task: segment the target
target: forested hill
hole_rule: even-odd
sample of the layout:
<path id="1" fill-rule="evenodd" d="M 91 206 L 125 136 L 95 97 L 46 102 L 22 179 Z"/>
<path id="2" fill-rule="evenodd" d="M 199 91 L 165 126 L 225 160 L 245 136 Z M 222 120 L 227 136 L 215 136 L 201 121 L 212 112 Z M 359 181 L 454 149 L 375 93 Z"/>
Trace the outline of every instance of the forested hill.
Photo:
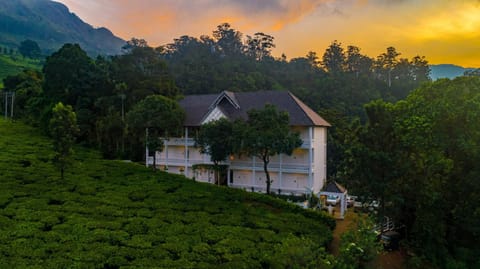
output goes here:
<path id="1" fill-rule="evenodd" d="M 464 75 L 464 73 L 470 71 L 474 70 L 474 68 L 466 68 L 459 66 L 451 64 L 441 64 L 437 65 L 430 65 L 431 71 L 431 76 L 432 80 L 434 80 L 442 78 L 448 78 L 452 79 L 456 77 Z"/>
<path id="2" fill-rule="evenodd" d="M 79 43 L 90 55 L 105 54 L 111 55 L 119 53 L 125 41 L 115 36 L 107 28 L 94 28 L 69 11 L 67 7 L 60 3 L 47 0 L 2 0 L 0 3 L 0 41 L 1 45 L 11 48 L 17 48 L 22 41 L 29 39 L 37 42 L 45 55 L 51 54 L 52 52 L 57 50 L 65 43 Z"/>

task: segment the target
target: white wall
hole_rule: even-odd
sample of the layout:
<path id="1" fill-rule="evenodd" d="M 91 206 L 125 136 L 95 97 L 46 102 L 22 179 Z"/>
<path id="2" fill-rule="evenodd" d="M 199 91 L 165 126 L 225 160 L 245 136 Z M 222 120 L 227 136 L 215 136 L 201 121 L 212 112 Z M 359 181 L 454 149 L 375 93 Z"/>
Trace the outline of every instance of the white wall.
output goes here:
<path id="1" fill-rule="evenodd" d="M 313 149 L 312 172 L 313 178 L 312 182 L 314 186 L 309 186 L 309 175 L 306 169 L 310 163 L 310 152 L 309 148 L 296 148 L 291 156 L 283 154 L 282 157 L 276 156 L 271 157 L 269 166 L 270 176 L 273 181 L 271 187 L 273 190 L 282 189 L 282 193 L 289 192 L 288 189 L 303 193 L 306 187 L 313 188 L 314 192 L 319 192 L 325 182 L 326 176 L 326 148 L 327 128 L 323 127 L 313 127 L 313 141 L 309 141 L 310 145 Z M 181 172 L 185 165 L 185 146 L 169 146 L 164 150 L 168 150 L 168 172 L 173 173 L 184 174 L 188 177 L 194 177 L 198 181 L 214 183 L 214 176 L 209 174 L 208 171 L 198 171 L 194 174 L 191 166 L 195 164 L 206 163 L 210 163 L 210 159 L 208 155 L 201 154 L 198 149 L 189 146 L 187 169 L 183 172 Z M 243 187 L 249 189 L 251 185 L 255 188 L 266 189 L 266 178 L 263 169 L 263 161 L 255 157 L 255 172 L 252 171 L 253 167 L 253 158 L 245 156 L 234 156 L 233 160 L 229 160 L 231 167 L 243 167 L 238 169 L 232 168 L 233 172 L 233 186 Z M 309 128 L 303 127 L 295 127 L 292 129 L 300 133 L 302 139 L 308 141 L 309 135 Z M 160 167 L 165 165 L 166 152 L 157 153 L 157 163 Z M 306 172 L 286 170 L 295 166 L 304 167 Z M 283 173 L 279 172 L 280 163 L 282 163 Z"/>

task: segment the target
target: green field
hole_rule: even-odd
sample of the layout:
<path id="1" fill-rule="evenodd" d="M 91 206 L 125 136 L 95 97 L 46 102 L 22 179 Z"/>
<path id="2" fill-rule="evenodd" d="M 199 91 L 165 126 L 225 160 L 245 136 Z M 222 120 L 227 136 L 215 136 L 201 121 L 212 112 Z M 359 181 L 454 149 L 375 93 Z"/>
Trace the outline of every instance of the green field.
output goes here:
<path id="1" fill-rule="evenodd" d="M 66 171 L 65 180 L 60 180 L 60 175 L 51 162 L 51 141 L 39 135 L 37 130 L 19 123 L 11 123 L 0 118 L 0 268 L 239 268 L 284 268 L 289 263 L 304 268 L 317 262 L 327 254 L 323 248 L 331 241 L 334 221 L 329 217 L 317 212 L 305 210 L 272 197 L 229 188 L 194 182 L 183 177 L 159 172 L 155 173 L 138 164 L 115 161 L 102 160 L 97 152 L 76 147 L 75 165 Z"/>
<path id="2" fill-rule="evenodd" d="M 25 69 L 37 69 L 37 70 L 41 69 L 41 64 L 40 60 L 35 60 L 23 58 L 21 55 L 17 55 L 13 56 L 0 54 L 0 88 L 4 87 L 3 86 L 3 79 L 10 75 L 14 75 L 20 72 Z"/>

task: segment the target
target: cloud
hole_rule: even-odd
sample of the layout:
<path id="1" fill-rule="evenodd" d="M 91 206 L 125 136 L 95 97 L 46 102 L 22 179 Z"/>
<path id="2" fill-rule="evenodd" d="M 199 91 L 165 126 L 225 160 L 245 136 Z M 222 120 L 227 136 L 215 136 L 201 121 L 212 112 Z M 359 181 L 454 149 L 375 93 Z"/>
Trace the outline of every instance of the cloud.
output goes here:
<path id="1" fill-rule="evenodd" d="M 117 27 L 116 32 L 122 33 L 136 29 L 138 34 L 151 35 L 156 30 L 169 31 L 169 29 L 184 28 L 183 25 L 192 26 L 202 25 L 223 19 L 232 19 L 241 26 L 248 29 L 254 26 L 264 28 L 264 30 L 279 30 L 289 24 L 297 22 L 328 3 L 345 2 L 345 0 L 298 0 L 294 1 L 288 0 L 245 0 L 241 1 L 235 0 L 198 0 L 194 1 L 188 0 L 139 0 L 135 1 L 125 0 L 59 0 L 78 12 L 81 17 L 90 20 L 96 21 L 95 25 L 102 23 L 110 25 L 120 25 L 124 28 Z"/>
<path id="2" fill-rule="evenodd" d="M 210 35 L 217 25 L 227 21 L 236 29 L 247 35 L 262 32 L 275 36 L 277 48 L 273 52 L 275 56 L 285 52 L 289 57 L 305 56 L 308 51 L 317 51 L 320 55 L 332 40 L 338 40 L 345 44 L 357 45 L 366 53 L 372 56 L 379 55 L 387 46 L 393 46 L 402 52 L 402 56 L 409 57 L 419 54 L 433 60 L 437 57 L 436 63 L 450 57 L 452 63 L 461 64 L 458 51 L 462 51 L 472 55 L 470 59 L 480 62 L 480 57 L 473 47 L 479 46 L 480 12 L 480 0 L 308 0 L 125 0 L 56 0 L 64 3 L 81 18 L 95 26 L 105 26 L 124 39 L 134 37 L 146 39 L 152 46 L 162 45 L 171 42 L 182 35 L 187 35 L 197 37 L 204 34 Z M 443 58 L 437 58 L 439 52 Z M 436 45 L 436 49 L 429 48 Z"/>

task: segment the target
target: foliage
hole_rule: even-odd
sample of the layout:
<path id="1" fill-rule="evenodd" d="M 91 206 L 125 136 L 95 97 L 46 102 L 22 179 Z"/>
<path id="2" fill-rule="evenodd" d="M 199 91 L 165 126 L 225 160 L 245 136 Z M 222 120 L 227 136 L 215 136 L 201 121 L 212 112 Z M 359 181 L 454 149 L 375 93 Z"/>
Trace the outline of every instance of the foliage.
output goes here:
<path id="1" fill-rule="evenodd" d="M 52 116 L 49 127 L 51 137 L 53 138 L 53 148 L 55 152 L 54 162 L 58 167 L 61 173 L 61 179 L 64 179 L 64 169 L 71 164 L 73 152 L 72 148 L 75 141 L 75 138 L 79 130 L 76 121 L 76 114 L 72 111 L 72 107 L 68 105 L 64 106 L 61 102 L 56 104 L 52 110 Z"/>
<path id="2" fill-rule="evenodd" d="M 357 182 L 357 186 L 364 186 L 366 192 L 373 194 L 382 201 L 383 212 L 406 226 L 409 244 L 418 254 L 425 257 L 437 266 L 444 267 L 448 264 L 463 264 L 472 269 L 476 263 L 472 253 L 478 252 L 479 207 L 476 201 L 480 192 L 477 182 L 480 172 L 476 164 L 480 157 L 478 146 L 480 139 L 480 129 L 476 123 L 480 117 L 480 81 L 478 77 L 461 77 L 454 80 L 445 79 L 423 85 L 404 100 L 393 104 L 377 101 L 366 106 L 369 121 L 358 129 L 358 139 L 349 140 L 349 162 L 345 164 L 347 172 L 345 178 Z"/>
<path id="3" fill-rule="evenodd" d="M 380 252 L 382 247 L 377 238 L 377 235 L 374 229 L 374 222 L 371 220 L 363 216 L 358 216 L 357 222 L 347 231 L 341 236 L 340 249 L 340 253 L 337 259 L 337 263 L 336 268 L 347 269 L 355 269 L 366 268 L 367 264 L 373 260 Z"/>
<path id="4" fill-rule="evenodd" d="M 16 75 L 9 75 L 4 80 L 4 90 L 15 92 L 14 111 L 15 109 L 14 118 L 23 118 L 32 123 L 36 121 L 41 113 L 43 100 L 43 89 L 42 91 L 43 75 L 39 71 L 27 69 Z"/>
<path id="5" fill-rule="evenodd" d="M 236 91 L 289 90 L 333 125 L 329 132 L 329 151 L 327 155 L 329 166 L 328 172 L 330 177 L 339 177 L 338 173 L 340 161 L 346 158 L 343 147 L 343 137 L 351 119 L 357 117 L 364 121 L 366 117 L 362 106 L 372 100 L 381 99 L 393 102 L 404 98 L 413 90 L 424 82 L 428 82 L 430 72 L 427 60 L 421 56 L 416 56 L 410 59 L 401 58 L 401 53 L 391 46 L 385 52 L 374 58 L 364 55 L 359 47 L 351 45 L 344 47 L 341 42 L 335 41 L 327 48 L 320 61 L 316 52 L 310 51 L 306 56 L 288 60 L 285 55 L 279 58 L 270 57 L 270 48 L 275 47 L 274 37 L 265 33 L 259 33 L 242 40 L 243 34 L 227 23 L 222 23 L 213 31 L 212 36 L 203 35 L 198 38 L 184 35 L 156 49 L 166 62 L 176 84 L 183 94 L 196 94 L 219 93 L 225 90 Z"/>
<path id="6" fill-rule="evenodd" d="M 30 58 L 38 58 L 41 56 L 41 52 L 40 48 L 36 42 L 32 40 L 28 39 L 21 42 L 19 47 L 18 49 L 20 53 L 22 56 Z"/>
<path id="7" fill-rule="evenodd" d="M 215 170 L 219 171 L 219 163 L 227 160 L 228 157 L 233 153 L 233 149 L 234 139 L 232 136 L 234 127 L 233 123 L 228 120 L 222 117 L 221 119 L 203 124 L 197 134 L 195 138 L 195 146 L 199 148 L 201 153 L 210 155 L 210 160 L 213 162 Z M 215 173 L 216 181 L 219 182 L 219 173 Z"/>
<path id="8" fill-rule="evenodd" d="M 94 62 L 78 44 L 65 44 L 60 50 L 47 57 L 43 70 L 45 79 L 43 88 L 45 97 L 50 105 L 58 102 L 62 102 L 73 107 L 77 115 L 78 124 L 80 128 L 79 140 L 87 143 L 95 140 L 95 113 L 94 106 L 95 100 L 100 94 L 99 90 L 102 89 L 103 79 L 96 74 L 100 73 Z"/>
<path id="9" fill-rule="evenodd" d="M 38 130 L 19 123 L 13 123 L 0 119 L 0 148 L 4 149 L 0 158 L 0 186 L 2 190 L 0 197 L 0 237 L 1 267 L 9 268 L 18 267 L 62 268 L 69 267 L 92 268 L 166 268 L 261 268 L 267 266 L 283 268 L 285 264 L 294 267 L 302 267 L 306 264 L 320 263 L 319 257 L 328 257 L 324 248 L 332 238 L 331 227 L 334 220 L 324 214 L 304 209 L 272 197 L 188 180 L 181 176 L 164 173 L 153 173 L 141 165 L 119 161 L 108 161 L 100 159 L 98 153 L 77 147 L 72 168 L 66 171 L 65 181 L 56 180 L 56 170 L 47 156 L 52 154 L 52 142 L 38 135 Z M 292 256 L 277 255 L 283 252 Z"/>
<path id="10" fill-rule="evenodd" d="M 145 142 L 150 150 L 157 151 L 163 151 L 163 139 L 167 139 L 171 135 L 176 135 L 181 133 L 185 115 L 184 110 L 180 107 L 178 103 L 170 99 L 160 95 L 152 95 L 137 103 L 127 114 L 127 121 L 131 132 L 135 134 L 142 133 L 145 131 L 148 138 Z M 156 169 L 155 154 L 153 160 L 154 158 L 153 168 Z"/>
<path id="11" fill-rule="evenodd" d="M 199 132 L 195 138 L 195 145 L 200 148 L 201 153 L 208 154 L 210 157 L 212 162 L 217 165 L 221 162 L 226 160 L 233 152 L 233 140 L 232 136 L 233 130 L 233 123 L 228 120 L 222 117 L 221 119 L 204 124 L 200 128 Z"/>
<path id="12" fill-rule="evenodd" d="M 41 61 L 37 60 L 30 59 L 26 59 L 21 57 L 10 56 L 2 54 L 0 54 L 0 80 L 2 81 L 8 76 L 12 76 L 16 75 L 26 69 L 41 70 Z M 0 81 L 0 88 L 4 85 Z"/>
<path id="13" fill-rule="evenodd" d="M 248 118 L 245 123 L 237 122 L 235 126 L 238 136 L 235 140 L 237 145 L 233 147 L 235 153 L 243 153 L 249 156 L 255 156 L 263 161 L 263 166 L 266 177 L 266 193 L 270 194 L 270 187 L 272 182 L 268 170 L 268 166 L 271 156 L 282 154 L 291 155 L 294 149 L 299 147 L 302 143 L 299 134 L 291 131 L 289 123 L 289 116 L 287 112 L 283 111 L 278 111 L 274 105 L 266 104 L 263 109 L 255 110 L 255 109 L 248 111 Z"/>

